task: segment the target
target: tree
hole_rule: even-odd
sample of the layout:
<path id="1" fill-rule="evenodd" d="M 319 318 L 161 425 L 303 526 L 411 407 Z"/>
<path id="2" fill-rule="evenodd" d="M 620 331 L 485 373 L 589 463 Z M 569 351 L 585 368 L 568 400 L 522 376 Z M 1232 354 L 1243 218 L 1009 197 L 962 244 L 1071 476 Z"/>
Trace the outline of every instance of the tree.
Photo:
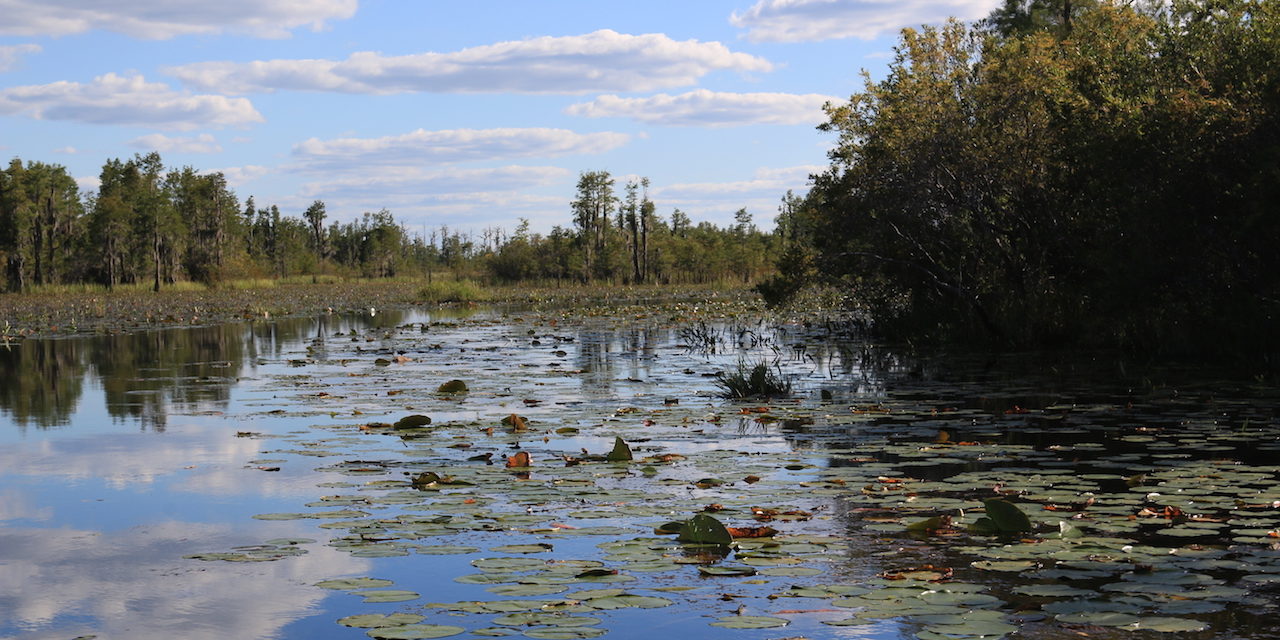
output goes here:
<path id="1" fill-rule="evenodd" d="M 41 285 L 62 282 L 74 268 L 72 247 L 77 242 L 83 211 L 78 186 L 62 166 L 35 162 L 24 163 L 14 158 L 7 170 L 0 171 L 0 239 L 0 252 L 5 253 L 9 289 L 22 290 L 34 284 Z"/>
<path id="2" fill-rule="evenodd" d="M 324 223 L 326 212 L 325 203 L 316 199 L 304 212 L 304 217 L 309 225 L 311 232 L 311 245 L 318 261 L 324 261 L 327 257 L 327 252 Z"/>
<path id="3" fill-rule="evenodd" d="M 619 215 L 625 220 L 625 230 L 630 244 L 632 282 L 639 283 L 642 279 L 640 247 L 639 219 L 641 214 L 639 196 L 639 183 L 630 180 L 625 187 L 624 203 Z"/>
<path id="4" fill-rule="evenodd" d="M 613 192 L 614 180 L 607 171 L 581 172 L 577 186 L 577 194 L 575 200 L 571 203 L 574 219 L 585 254 L 583 279 L 587 280 L 607 274 L 606 243 L 610 233 L 610 216 L 618 202 Z"/>

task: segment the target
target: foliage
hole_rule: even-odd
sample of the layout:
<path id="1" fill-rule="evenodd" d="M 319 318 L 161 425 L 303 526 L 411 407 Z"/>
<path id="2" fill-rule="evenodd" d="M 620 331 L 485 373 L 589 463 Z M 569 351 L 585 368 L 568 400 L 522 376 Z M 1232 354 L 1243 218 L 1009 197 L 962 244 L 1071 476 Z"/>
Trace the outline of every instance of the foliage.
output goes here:
<path id="1" fill-rule="evenodd" d="M 867 83 L 848 103 L 828 106 L 825 130 L 838 135 L 829 166 L 787 221 L 802 249 L 788 253 L 779 278 L 764 293 L 781 299 L 811 279 L 836 283 L 858 294 L 883 334 L 924 338 L 982 337 L 1001 344 L 1104 344 L 1144 351 L 1277 353 L 1274 315 L 1280 311 L 1280 218 L 1270 214 L 1280 186 L 1280 5 L 1265 2 L 1180 0 L 1141 8 L 1110 2 L 1068 4 L 1069 25 L 1045 12 L 1055 3 L 1005 3 L 1033 17 L 1020 27 L 1001 22 L 1001 8 L 989 23 L 970 27 L 957 22 L 903 32 L 886 79 Z"/>
<path id="2" fill-rule="evenodd" d="M 722 397 L 734 399 L 757 397 L 788 397 L 792 391 L 792 384 L 784 375 L 779 367 L 770 368 L 766 363 L 762 362 L 749 366 L 741 361 L 736 370 L 718 375 L 716 383 L 722 390 Z"/>

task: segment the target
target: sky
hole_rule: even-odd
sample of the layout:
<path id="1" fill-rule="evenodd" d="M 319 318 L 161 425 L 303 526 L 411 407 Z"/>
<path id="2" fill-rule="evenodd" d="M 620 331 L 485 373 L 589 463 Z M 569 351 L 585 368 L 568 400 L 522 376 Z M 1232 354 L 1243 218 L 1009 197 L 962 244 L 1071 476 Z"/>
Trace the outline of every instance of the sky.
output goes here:
<path id="1" fill-rule="evenodd" d="M 769 229 L 786 190 L 805 191 L 809 175 L 824 169 L 834 135 L 818 131 L 824 102 L 845 100 L 862 86 L 861 70 L 882 78 L 901 28 L 984 17 L 1000 0 L 647 0 L 643 2 L 543 0 L 0 0 L 0 157 L 63 164 L 84 189 L 94 189 L 104 161 L 157 150 L 167 166 L 222 171 L 237 195 L 297 216 L 314 200 L 324 200 L 330 220 L 345 221 L 385 208 L 410 229 L 513 227 L 524 217 L 536 232 L 573 224 L 569 205 L 580 172 L 608 170 L 619 182 L 646 177 L 660 217 L 678 207 L 696 221 L 730 224 L 736 211 L 745 207 L 760 227 Z"/>

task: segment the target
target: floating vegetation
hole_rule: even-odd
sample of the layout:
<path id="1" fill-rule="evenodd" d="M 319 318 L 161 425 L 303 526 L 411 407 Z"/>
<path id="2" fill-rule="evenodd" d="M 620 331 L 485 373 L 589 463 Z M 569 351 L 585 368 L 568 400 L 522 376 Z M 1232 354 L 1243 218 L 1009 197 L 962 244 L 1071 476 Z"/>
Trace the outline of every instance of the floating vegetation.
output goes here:
<path id="1" fill-rule="evenodd" d="M 246 461 L 282 466 L 280 475 L 231 467 L 259 482 L 292 478 L 301 485 L 269 506 L 253 502 L 242 523 L 275 528 L 266 542 L 187 556 L 207 561 L 300 563 L 331 556 L 360 563 L 314 586 L 332 591 L 322 607 L 343 632 L 382 637 L 585 637 L 632 632 L 653 620 L 728 637 L 783 627 L 789 636 L 824 637 L 840 626 L 865 626 L 876 637 L 978 638 L 1197 633 L 1196 640 L 1270 636 L 1278 612 L 1273 592 L 1280 581 L 1280 430 L 1274 389 L 1248 387 L 1131 391 L 1013 376 L 993 386 L 922 374 L 910 360 L 827 341 L 818 324 L 782 326 L 768 341 L 726 328 L 748 324 L 749 308 L 698 303 L 590 316 L 554 311 L 483 315 L 453 323 L 424 319 L 318 333 L 261 365 L 256 395 L 241 400 L 254 430 L 240 440 Z M 738 371 L 745 387 L 760 370 L 787 394 L 750 392 L 751 404 L 720 400 L 724 370 L 743 362 Z M 728 337 L 729 353 L 691 352 L 677 329 L 706 319 L 708 328 Z M 467 395 L 434 384 L 464 374 Z M 195 565 L 209 572 L 272 568 L 209 564 Z M 834 392 L 791 394 L 790 381 Z M 403 352 L 407 360 L 378 367 Z"/>

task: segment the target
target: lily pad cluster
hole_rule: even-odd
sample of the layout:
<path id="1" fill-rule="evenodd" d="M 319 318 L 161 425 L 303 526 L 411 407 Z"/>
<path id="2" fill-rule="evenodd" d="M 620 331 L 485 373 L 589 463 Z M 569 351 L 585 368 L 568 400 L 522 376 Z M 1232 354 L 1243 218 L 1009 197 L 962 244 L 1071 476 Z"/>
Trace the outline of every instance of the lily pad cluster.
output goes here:
<path id="1" fill-rule="evenodd" d="M 630 318 L 546 312 L 387 332 L 356 353 L 345 335 L 327 342 L 324 359 L 275 382 L 298 388 L 290 415 L 318 411 L 311 435 L 294 437 L 267 453 L 290 468 L 308 463 L 328 494 L 288 512 L 258 515 L 263 520 L 297 519 L 328 537 L 327 545 L 384 566 L 413 567 L 423 578 L 396 588 L 351 592 L 399 607 L 341 618 L 377 637 L 426 637 L 455 627 L 472 636 L 587 637 L 604 634 L 620 612 L 665 608 L 664 616 L 725 629 L 787 629 L 818 636 L 825 626 L 908 624 L 919 639 L 999 638 L 1023 630 L 1047 637 L 1104 628 L 1116 632 L 1216 632 L 1246 617 L 1260 624 L 1277 611 L 1271 594 L 1280 575 L 1280 469 L 1274 464 L 1280 430 L 1266 409 L 1247 404 L 1158 396 L 1025 401 L 1041 389 L 1031 382 L 990 392 L 882 370 L 869 388 L 859 379 L 872 358 L 810 325 L 758 330 L 774 336 L 738 350 L 689 351 L 679 341 L 678 328 L 697 316 L 684 307 Z M 791 398 L 743 403 L 717 398 L 716 373 L 744 358 L 776 357 L 782 344 L 806 355 L 780 365 L 796 386 Z M 478 590 L 481 598 L 436 602 L 450 587 Z M 394 367 L 377 367 L 370 357 L 403 352 L 412 359 Z M 725 310 L 722 335 L 739 335 L 727 327 L 754 321 Z M 471 569 L 438 575 L 434 567 L 465 564 Z"/>

